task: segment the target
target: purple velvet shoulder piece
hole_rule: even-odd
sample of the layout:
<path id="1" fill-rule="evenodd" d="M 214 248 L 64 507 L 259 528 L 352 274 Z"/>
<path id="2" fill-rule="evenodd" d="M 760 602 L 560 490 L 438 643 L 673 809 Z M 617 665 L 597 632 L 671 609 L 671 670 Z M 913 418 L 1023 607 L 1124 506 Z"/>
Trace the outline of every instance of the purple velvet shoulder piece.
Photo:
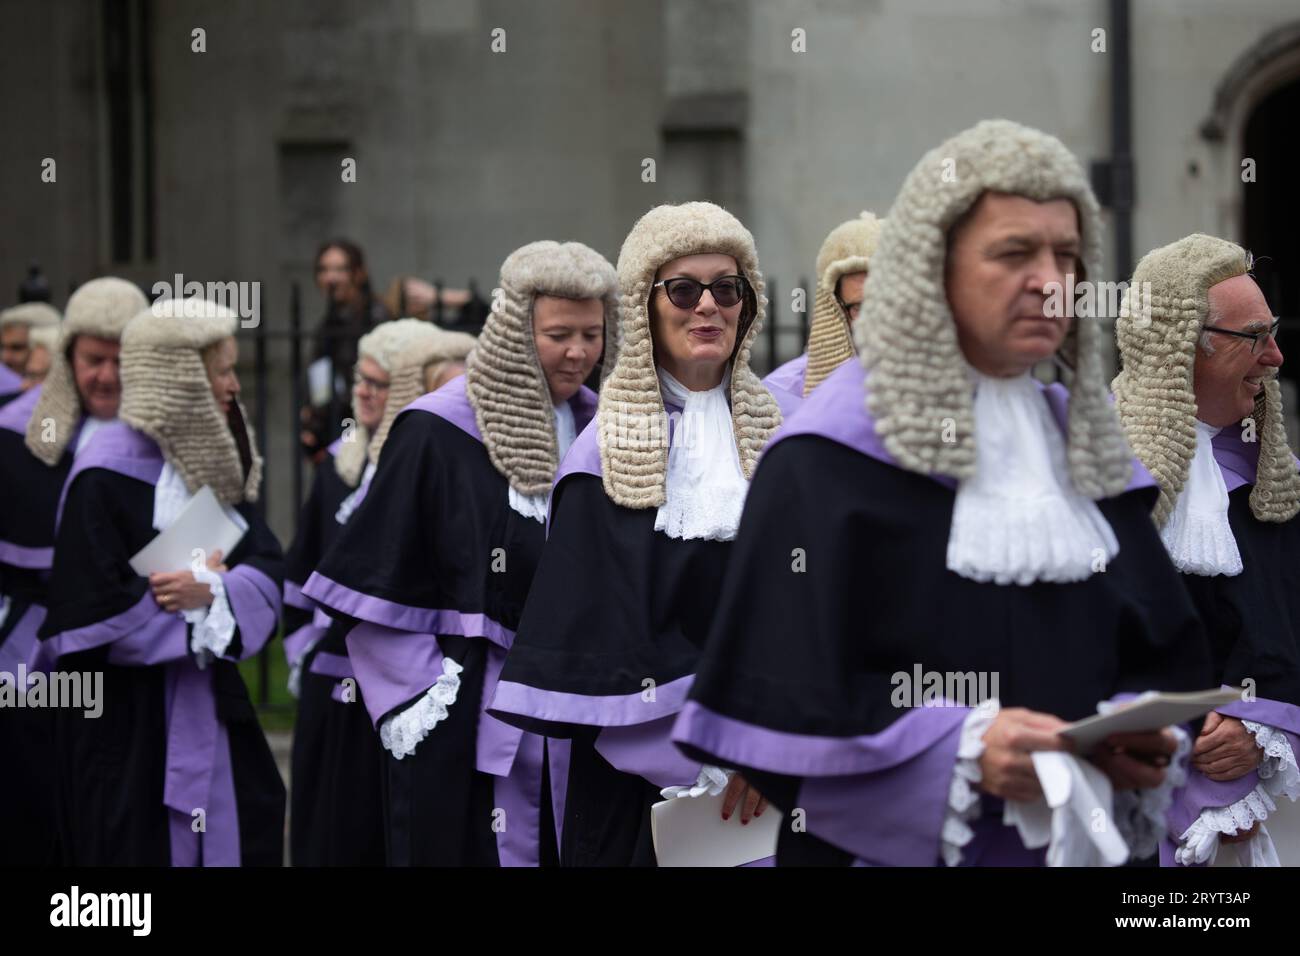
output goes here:
<path id="1" fill-rule="evenodd" d="M 36 386 L 11 401 L 0 409 L 0 428 L 20 434 L 25 434 L 28 422 L 39 398 L 42 386 Z"/>
<path id="2" fill-rule="evenodd" d="M 554 484 L 558 485 L 561 480 L 571 474 L 581 473 L 599 477 L 603 475 L 598 443 L 599 425 L 595 417 L 595 410 L 593 405 L 591 417 L 586 427 L 579 426 L 581 430 L 562 461 L 556 475 Z M 669 441 L 679 419 L 681 410 L 678 406 L 666 403 L 664 408 L 668 414 Z"/>
<path id="3" fill-rule="evenodd" d="M 1049 406 L 1063 434 L 1068 436 L 1068 407 L 1070 398 L 1068 389 L 1060 382 L 1045 386 L 1041 386 Z M 1135 455 L 1132 459 L 1132 474 L 1129 482 L 1124 491 L 1130 492 L 1138 489 L 1157 486 L 1155 480 L 1140 460 Z"/>
<path id="4" fill-rule="evenodd" d="M 0 362 L 0 394 L 7 394 L 20 390 L 23 379 L 22 376 L 14 372 L 5 365 Z"/>
<path id="5" fill-rule="evenodd" d="M 598 394 L 585 386 L 581 386 L 578 392 L 568 401 L 574 415 L 576 432 L 582 432 L 595 416 L 598 403 Z"/>
<path id="6" fill-rule="evenodd" d="M 808 356 L 806 352 L 796 358 L 781 365 L 774 370 L 762 380 L 763 384 L 770 389 L 779 388 L 802 399 L 804 388 Z"/>
<path id="7" fill-rule="evenodd" d="M 814 390 L 774 437 L 767 450 L 785 438 L 797 435 L 817 435 L 836 442 L 867 456 L 895 467 L 901 467 L 888 451 L 876 430 L 874 418 L 866 405 L 866 373 L 860 362 L 851 360 L 843 363 Z M 1069 395 L 1064 386 L 1058 383 L 1042 388 L 1048 404 L 1061 430 L 1067 433 Z M 1133 461 L 1133 475 L 1125 491 L 1155 485 L 1152 476 L 1135 457 Z M 956 489 L 958 482 L 948 475 L 932 474 L 927 476 L 950 488 Z"/>
<path id="8" fill-rule="evenodd" d="M 1212 440 L 1213 453 L 1223 475 L 1229 493 L 1244 485 L 1253 485 L 1256 479 L 1259 449 L 1259 442 L 1244 442 L 1240 427 L 1230 426 L 1220 430 Z"/>
<path id="9" fill-rule="evenodd" d="M 1215 709 L 1220 713 L 1245 720 L 1268 725 L 1293 734 L 1300 735 L 1300 707 L 1289 703 L 1263 698 L 1258 698 L 1251 701 L 1238 701 Z"/>
<path id="10" fill-rule="evenodd" d="M 765 450 L 765 454 L 784 439 L 798 435 L 818 435 L 894 467 L 901 467 L 888 451 L 876 431 L 874 418 L 866 407 L 865 370 L 858 361 L 846 361 L 822 382 L 777 432 Z M 933 479 L 954 489 L 958 483 L 948 476 L 930 475 Z"/>
<path id="11" fill-rule="evenodd" d="M 802 393 L 788 390 L 774 383 L 765 382 L 764 385 L 776 401 L 782 415 L 783 420 L 791 416 L 802 405 L 803 399 Z"/>
<path id="12" fill-rule="evenodd" d="M 555 485 L 570 474 L 581 473 L 602 477 L 602 472 L 598 441 L 599 423 L 593 417 L 586 426 L 581 430 L 561 462 L 556 474 Z"/>
<path id="13" fill-rule="evenodd" d="M 84 449 L 76 457 L 63 489 L 56 515 L 56 529 L 60 519 L 68 491 L 78 474 L 92 468 L 101 468 L 154 485 L 160 476 L 164 462 L 161 451 L 153 440 L 123 423 L 116 421 L 103 426 L 93 435 Z"/>
<path id="14" fill-rule="evenodd" d="M 468 399 L 465 375 L 459 375 L 434 392 L 425 394 L 413 401 L 402 410 L 402 414 L 411 411 L 423 411 L 443 418 L 478 441 L 482 441 L 474 410 Z"/>
<path id="15" fill-rule="evenodd" d="M 326 450 L 330 460 L 331 460 L 337 456 L 343 442 L 343 438 L 341 437 L 336 439 L 328 445 Z M 323 465 L 329 462 L 322 462 Z"/>

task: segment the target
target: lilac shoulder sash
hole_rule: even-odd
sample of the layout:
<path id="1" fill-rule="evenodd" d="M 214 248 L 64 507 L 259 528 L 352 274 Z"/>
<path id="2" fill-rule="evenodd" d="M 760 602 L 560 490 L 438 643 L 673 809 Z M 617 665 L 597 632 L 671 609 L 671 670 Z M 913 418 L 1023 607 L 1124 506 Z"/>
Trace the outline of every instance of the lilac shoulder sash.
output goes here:
<path id="1" fill-rule="evenodd" d="M 161 473 L 164 461 L 161 451 L 155 442 L 142 433 L 121 422 L 112 422 L 100 428 L 76 457 L 63 489 L 56 514 L 56 532 L 58 527 L 68 490 L 77 476 L 82 472 L 92 468 L 102 468 L 152 485 L 156 484 Z"/>

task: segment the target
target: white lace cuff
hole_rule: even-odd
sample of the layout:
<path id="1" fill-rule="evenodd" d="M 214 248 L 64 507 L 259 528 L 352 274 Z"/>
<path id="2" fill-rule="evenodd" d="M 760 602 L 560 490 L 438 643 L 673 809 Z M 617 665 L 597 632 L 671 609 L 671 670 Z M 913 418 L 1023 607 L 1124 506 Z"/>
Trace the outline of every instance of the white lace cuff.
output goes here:
<path id="1" fill-rule="evenodd" d="M 1259 824 L 1259 830 L 1251 842 L 1260 844 L 1263 852 L 1251 854 L 1250 858 L 1257 860 L 1274 860 L 1276 853 L 1268 854 L 1272 842 L 1262 824 L 1277 809 L 1273 797 L 1283 795 L 1293 801 L 1300 797 L 1300 769 L 1285 733 L 1269 725 L 1243 720 L 1243 725 L 1254 735 L 1256 745 L 1264 750 L 1264 758 L 1258 769 L 1260 781 L 1253 790 L 1228 806 L 1206 808 L 1180 837 L 1175 859 L 1178 864 L 1185 865 L 1214 862 L 1219 848 L 1221 835 L 1233 835 Z"/>
<path id="2" fill-rule="evenodd" d="M 213 597 L 211 605 L 205 608 L 192 609 L 183 613 L 185 620 L 192 624 L 190 647 L 196 656 L 199 667 L 203 668 L 214 658 L 222 656 L 229 647 L 235 631 L 236 623 L 221 576 L 207 568 L 192 571 L 195 581 L 208 585 Z"/>
<path id="3" fill-rule="evenodd" d="M 1169 728 L 1177 738 L 1177 748 L 1167 768 L 1163 782 L 1156 788 L 1137 790 L 1117 790 L 1114 795 L 1113 810 L 1117 829 L 1129 848 L 1130 859 L 1145 859 L 1157 853 L 1160 841 L 1167 832 L 1166 815 L 1172 803 L 1174 791 L 1185 785 L 1187 778 L 1187 766 L 1192 744 L 1191 737 L 1183 727 L 1176 725 Z"/>
<path id="4" fill-rule="evenodd" d="M 699 773 L 697 783 L 692 786 L 670 786 L 661 790 L 661 796 L 666 799 L 686 797 L 716 796 L 724 792 L 735 772 L 710 765 L 703 765 Z"/>
<path id="5" fill-rule="evenodd" d="M 1175 862 L 1181 865 L 1213 863 L 1217 855 L 1221 835 L 1235 835 L 1240 831 L 1249 829 L 1257 823 L 1261 823 L 1277 808 L 1261 783 L 1239 800 L 1225 807 L 1206 808 L 1192 824 L 1179 838 L 1179 846 L 1175 853 Z"/>
<path id="6" fill-rule="evenodd" d="M 398 760 L 414 753 L 416 747 L 448 714 L 448 709 L 456 700 L 460 686 L 459 675 L 464 668 L 451 658 L 443 658 L 443 673 L 420 699 L 402 711 L 383 721 L 379 729 L 381 744 Z"/>
<path id="7" fill-rule="evenodd" d="M 1264 757 L 1258 769 L 1261 784 L 1270 796 L 1282 795 L 1293 801 L 1300 799 L 1300 768 L 1287 736 L 1283 731 L 1269 725 L 1243 720 L 1243 725 L 1254 735 L 1257 746 L 1264 750 Z"/>
<path id="8" fill-rule="evenodd" d="M 980 795 L 976 786 L 982 779 L 979 762 L 984 750 L 983 737 L 1000 710 L 999 700 L 990 697 L 969 713 L 963 724 L 952 778 L 950 783 L 947 808 L 941 834 L 941 851 L 946 866 L 958 866 L 962 858 L 962 849 L 974 836 L 969 823 L 978 818 L 981 810 Z"/>

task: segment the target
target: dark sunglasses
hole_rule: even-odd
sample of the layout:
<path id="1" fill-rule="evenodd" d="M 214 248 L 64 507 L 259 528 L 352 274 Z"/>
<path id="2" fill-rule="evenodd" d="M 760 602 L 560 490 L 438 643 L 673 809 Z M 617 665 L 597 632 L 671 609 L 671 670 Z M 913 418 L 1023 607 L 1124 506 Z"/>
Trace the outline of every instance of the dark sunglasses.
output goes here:
<path id="1" fill-rule="evenodd" d="M 677 277 L 655 282 L 652 288 L 664 287 L 669 301 L 675 306 L 682 309 L 692 309 L 699 302 L 705 290 L 710 291 L 716 304 L 720 307 L 730 307 L 742 302 L 749 288 L 748 281 L 741 275 L 728 275 L 717 278 L 710 283 L 702 283 L 690 277 Z"/>

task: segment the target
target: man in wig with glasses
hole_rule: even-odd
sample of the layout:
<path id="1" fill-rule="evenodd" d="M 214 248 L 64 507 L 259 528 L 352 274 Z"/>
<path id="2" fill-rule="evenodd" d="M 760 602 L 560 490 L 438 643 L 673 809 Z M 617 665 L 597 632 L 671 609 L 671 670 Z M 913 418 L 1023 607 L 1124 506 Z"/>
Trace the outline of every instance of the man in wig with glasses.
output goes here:
<path id="1" fill-rule="evenodd" d="M 1148 253 L 1136 267 L 1116 329 L 1124 367 L 1113 383 L 1118 411 L 1130 443 L 1161 489 L 1153 513 L 1162 538 L 1207 628 L 1217 680 L 1244 689 L 1244 699 L 1209 713 L 1193 746 L 1189 784 L 1168 812 L 1169 838 L 1161 846 L 1165 865 L 1213 863 L 1222 843 L 1232 843 L 1244 865 L 1300 865 L 1300 814 L 1292 804 L 1300 795 L 1300 586 L 1300 474 L 1286 439 L 1277 371 L 1284 360 L 1274 337 L 1278 324 L 1250 272 L 1251 256 L 1236 243 L 1198 233 Z"/>

